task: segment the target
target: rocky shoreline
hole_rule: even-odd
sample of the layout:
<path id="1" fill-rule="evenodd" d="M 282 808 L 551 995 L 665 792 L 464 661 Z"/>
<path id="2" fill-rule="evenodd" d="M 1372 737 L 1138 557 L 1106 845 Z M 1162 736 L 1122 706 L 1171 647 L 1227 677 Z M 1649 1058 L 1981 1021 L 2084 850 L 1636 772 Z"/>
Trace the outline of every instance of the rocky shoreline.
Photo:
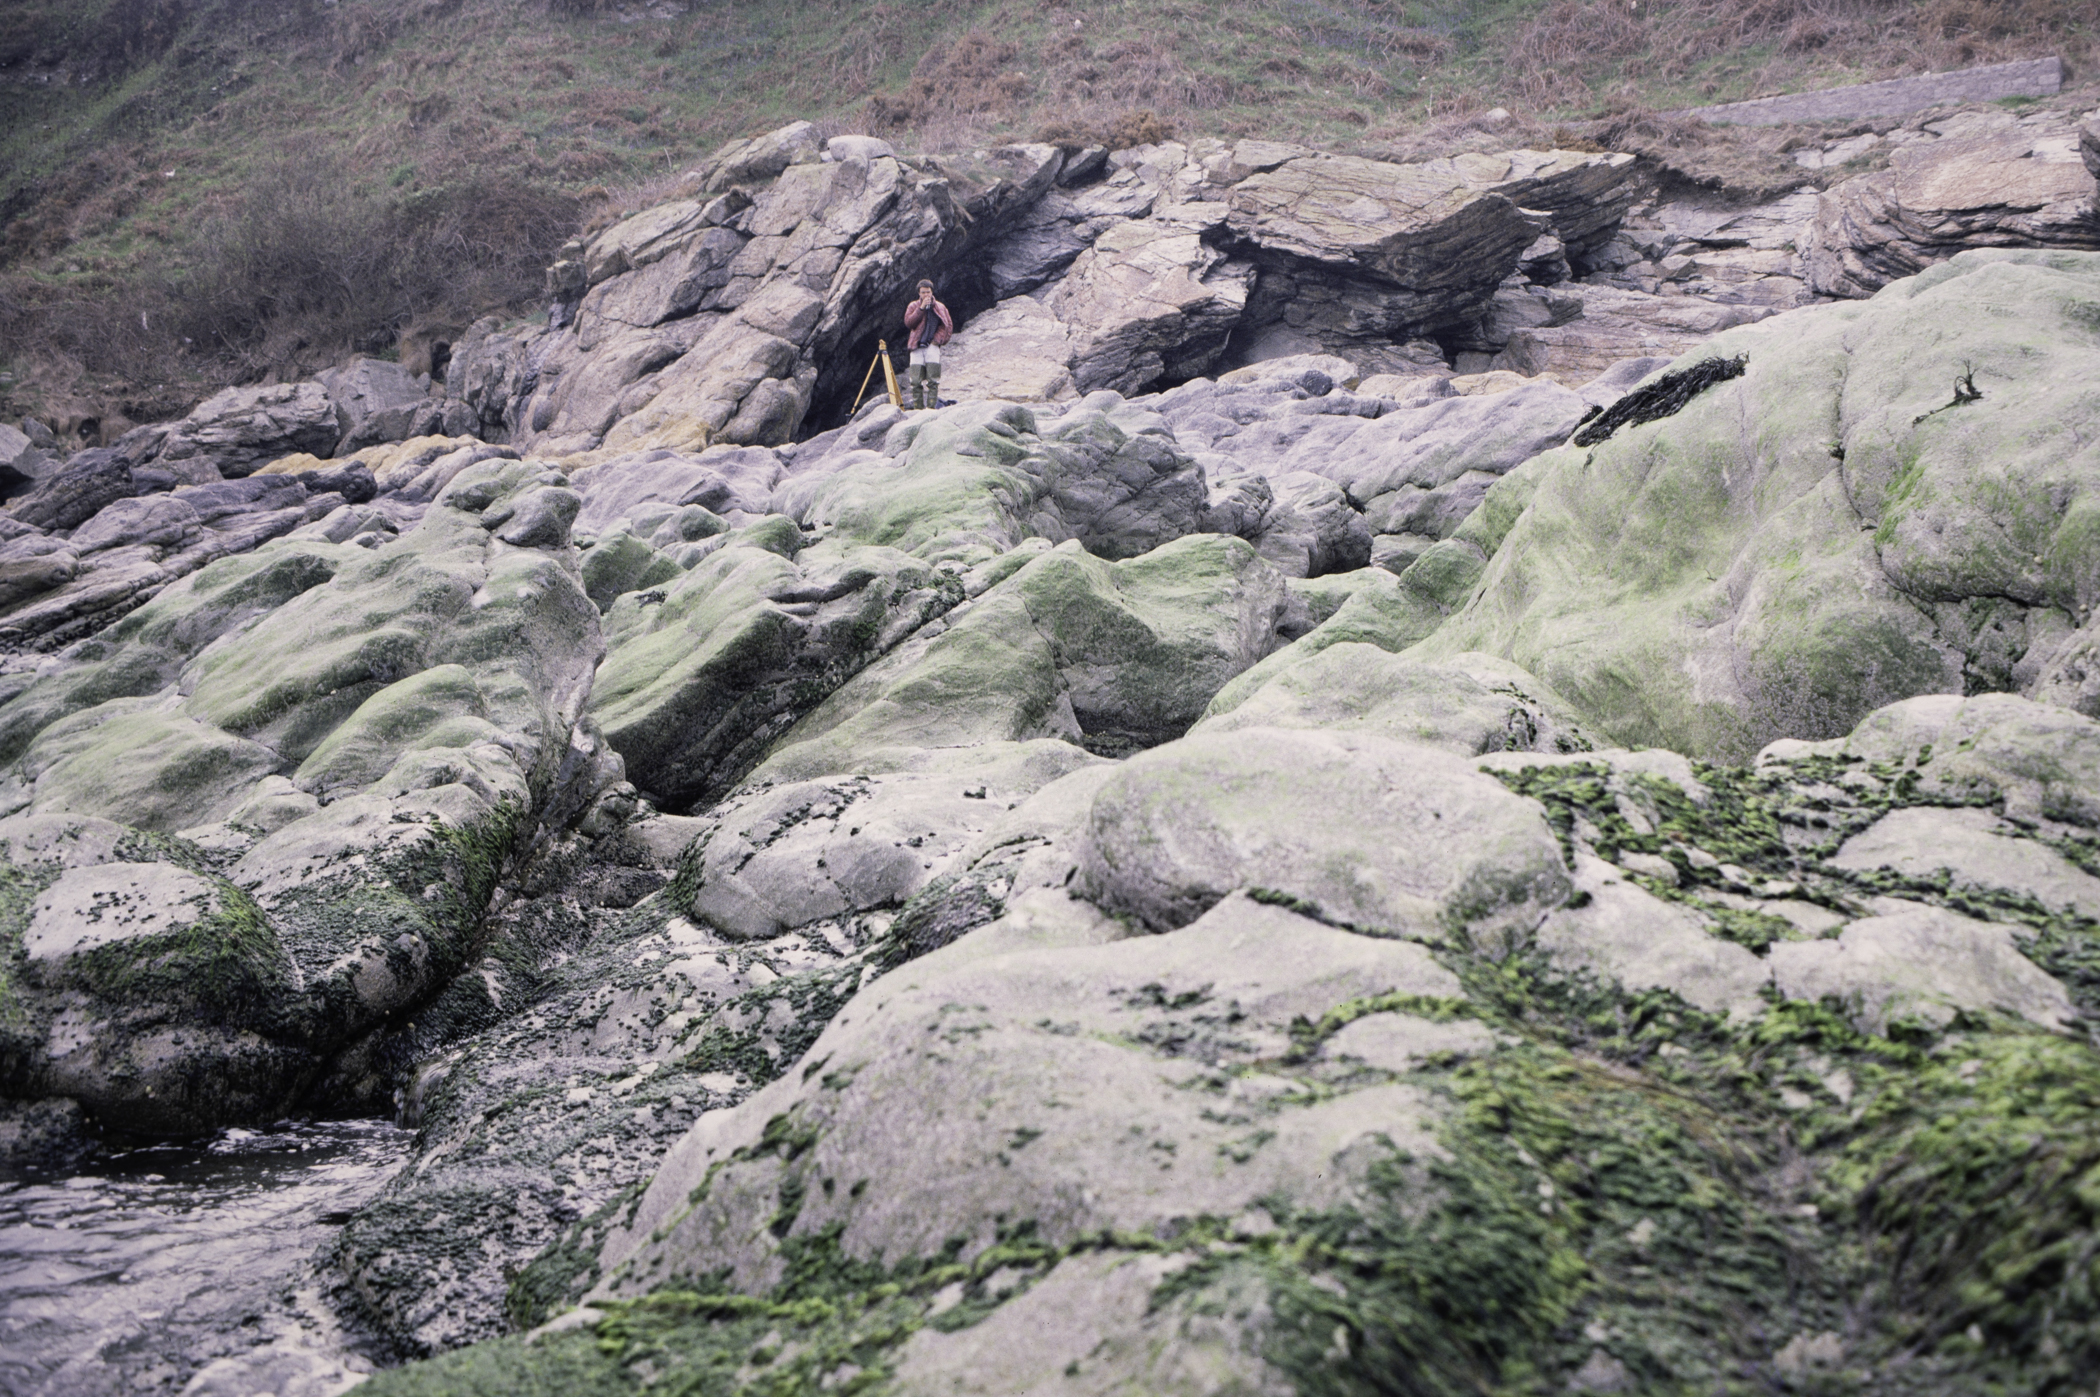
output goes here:
<path id="1" fill-rule="evenodd" d="M 187 417 L 61 461 L 28 430 L 2 440 L 0 863 L 0 1143 L 17 1163 L 87 1148 L 83 1127 L 177 1136 L 304 1111 L 395 1116 L 418 1131 L 411 1164 L 342 1227 L 330 1264 L 404 1358 L 373 1390 L 1083 1392 L 1826 1390 L 2057 1392 L 2100 1357 L 2092 1272 L 2100 913 L 2100 239 L 2100 119 L 1988 109 L 1866 127 L 1790 153 L 1795 170 L 1862 165 L 1827 186 L 1728 201 L 1624 152 L 1491 150 L 1402 164 L 1253 141 L 1101 151 L 1022 145 L 937 164 L 799 124 L 721 151 L 673 199 L 568 250 L 545 326 L 476 325 L 435 382 L 368 360 L 314 382 L 228 390 Z M 931 272 L 967 312 L 939 411 L 849 401 L 903 288 Z"/>

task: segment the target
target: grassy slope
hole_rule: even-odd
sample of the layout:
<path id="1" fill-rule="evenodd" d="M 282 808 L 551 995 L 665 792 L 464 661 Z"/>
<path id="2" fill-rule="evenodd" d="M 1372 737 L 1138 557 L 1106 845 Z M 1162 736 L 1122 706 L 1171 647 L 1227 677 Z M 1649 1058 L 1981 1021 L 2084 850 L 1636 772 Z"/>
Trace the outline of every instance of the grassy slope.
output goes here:
<path id="1" fill-rule="evenodd" d="M 207 382 L 308 370 L 355 347 L 379 348 L 412 317 L 454 321 L 498 300 L 530 301 L 551 225 L 645 203 L 655 182 L 725 139 L 805 116 L 835 129 L 873 129 L 920 149 L 953 148 L 1152 108 L 1183 134 L 1256 134 L 1342 146 L 1404 138 L 1427 122 L 1498 104 L 1546 119 L 1640 106 L 1662 107 L 2057 50 L 2079 64 L 2100 29 L 2081 0 L 1678 0 L 1243 0 L 777 0 L 763 4 L 711 0 L 559 13 L 545 0 L 20 0 L 0 16 L 0 325 L 3 418 L 38 405 L 67 419 L 169 411 Z M 252 189 L 284 186 L 293 171 L 328 187 L 338 206 L 309 221 L 360 228 L 362 238 L 466 242 L 461 212 L 489 208 L 492 182 L 543 197 L 479 215 L 482 275 L 408 277 L 387 305 L 247 308 L 196 333 L 215 355 L 177 352 L 176 312 L 276 264 L 226 253 L 260 217 Z"/>

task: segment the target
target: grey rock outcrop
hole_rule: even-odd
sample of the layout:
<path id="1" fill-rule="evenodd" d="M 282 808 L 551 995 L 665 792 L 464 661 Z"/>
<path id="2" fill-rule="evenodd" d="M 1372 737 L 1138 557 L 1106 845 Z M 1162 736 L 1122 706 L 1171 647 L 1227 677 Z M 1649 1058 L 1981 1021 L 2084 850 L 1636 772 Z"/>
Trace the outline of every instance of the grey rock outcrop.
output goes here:
<path id="1" fill-rule="evenodd" d="M 1690 296 L 1659 296 L 1605 286 L 1585 286 L 1564 291 L 1570 304 L 1563 319 L 1557 314 L 1539 323 L 1512 326 L 1502 348 L 1489 363 L 1492 369 L 1511 369 L 1530 377 L 1548 377 L 1572 387 L 1587 383 L 1621 361 L 1643 357 L 1676 358 L 1723 330 L 1764 319 L 1775 312 L 1768 306 L 1718 303 Z"/>
<path id="2" fill-rule="evenodd" d="M 17 509 L 17 517 L 51 520 L 53 528 L 64 531 L 68 518 L 77 522 L 63 538 L 38 535 L 9 542 L 16 561 L 8 596 L 0 602 L 0 640 L 47 650 L 105 627 L 172 583 L 221 558 L 242 553 L 303 526 L 316 517 L 313 502 L 347 499 L 344 489 L 370 500 L 369 477 L 312 478 L 339 493 L 310 500 L 307 485 L 293 476 L 257 476 L 134 495 L 139 476 L 113 450 L 97 449 L 82 457 Z M 125 492 L 80 517 L 102 494 Z"/>
<path id="3" fill-rule="evenodd" d="M 342 431 L 335 402 L 319 383 L 304 382 L 248 388 L 229 388 L 203 402 L 186 417 L 168 428 L 147 460 L 152 465 L 202 479 L 243 476 L 279 457 L 295 453 L 332 454 Z"/>
<path id="4" fill-rule="evenodd" d="M 444 428 L 444 402 L 430 397 L 427 387 L 398 363 L 361 357 L 343 367 L 324 371 L 316 377 L 334 405 L 340 436 L 328 455 L 344 457 L 364 447 L 431 434 Z"/>
<path id="5" fill-rule="evenodd" d="M 2036 131 L 2008 121 L 1997 129 L 1902 146 L 1892 154 L 1888 170 L 1846 181 L 1820 197 L 1807 254 L 1809 282 L 1821 294 L 1866 297 L 1896 279 L 1919 272 L 1967 248 L 2002 247 L 2100 248 L 2100 185 L 2081 157 L 2076 131 Z"/>
<path id="6" fill-rule="evenodd" d="M 800 124 L 719 151 L 671 200 L 567 250 L 546 325 L 484 321 L 462 341 L 441 399 L 367 364 L 330 380 L 416 438 L 244 461 L 291 438 L 226 404 L 77 461 L 0 518 L 0 620 L 17 646 L 0 669 L 0 1081 L 73 1107 L 0 1110 L 0 1156 L 81 1117 L 167 1134 L 312 1108 L 400 1114 L 414 1159 L 342 1228 L 328 1279 L 413 1366 L 373 1377 L 374 1393 L 772 1385 L 793 1390 L 1355 1393 L 1401 1384 L 1731 1390 L 1839 1359 L 1930 1391 L 2052 1389 L 2100 1361 L 2100 1306 L 2021 1267 L 2091 1241 L 2088 1171 L 2100 826 L 2089 306 L 2100 257 L 2059 248 L 1969 251 L 1862 301 L 1800 309 L 1814 193 L 1751 203 L 1639 186 L 1628 159 L 1560 150 L 1398 164 L 1199 139 L 1108 152 L 1017 146 L 934 162 Z M 908 281 L 948 257 L 973 267 L 946 409 L 847 403 Z M 1744 370 L 1579 448 L 1584 416 L 1710 355 Z M 1819 139 L 1804 169 L 1907 148 L 2050 124 L 1986 112 L 1983 127 Z"/>
<path id="7" fill-rule="evenodd" d="M 58 461 L 52 451 L 34 441 L 25 433 L 5 424 L 0 424 L 0 496 L 11 497 L 25 493 L 54 468 Z"/>
<path id="8" fill-rule="evenodd" d="M 2056 538 L 2084 515 L 2084 466 L 2058 477 L 2066 456 L 2027 435 L 2035 418 L 2075 432 L 2087 409 L 2054 382 L 2090 356 L 2090 337 L 2067 327 L 2100 270 L 2095 253 L 1969 251 L 1864 303 L 1814 307 L 1724 333 L 1703 354 L 1749 353 L 1747 376 L 1698 396 L 1680 413 L 1620 433 L 1599 446 L 1542 453 L 1518 471 L 1530 493 L 1521 518 L 1466 583 L 1464 617 L 1440 628 L 1430 651 L 1490 650 L 1526 666 L 1601 720 L 1607 737 L 1718 753 L 1825 722 L 1838 729 L 1895 697 L 1965 689 L 2032 690 L 2050 656 L 2089 613 L 2082 570 L 2055 571 Z M 1644 542 L 1645 502 L 1667 499 L 1674 553 L 1674 610 L 1649 589 L 1627 608 L 1600 607 L 1593 568 L 1604 555 L 1653 566 L 1664 556 Z M 1649 675 L 1623 708 L 1594 686 L 1629 662 Z M 1987 459 L 2003 479 L 2030 482 L 1986 498 L 1955 482 Z M 1976 541 L 2007 529 L 2026 541 L 2013 553 L 1978 552 Z M 1672 492 L 1668 480 L 1700 481 L 1703 513 Z M 1554 612 L 1587 617 L 1582 641 L 1545 620 Z M 2047 498 L 2054 487 L 2062 508 L 2031 516 L 2014 499 Z M 1955 390 L 1967 364 L 1987 386 L 1965 402 Z M 1982 301 L 2031 309 L 2011 317 L 1977 315 Z"/>
<path id="9" fill-rule="evenodd" d="M 619 773 L 581 713 L 598 651 L 596 611 L 582 594 L 562 537 L 500 543 L 479 520 L 493 504 L 542 500 L 554 491 L 534 468 L 501 461 L 461 480 L 424 524 L 380 551 L 291 540 L 203 569 L 88 650 L 73 650 L 0 708 L 11 735 L 5 793 L 15 870 L 50 895 L 51 967 L 37 971 L 6 1032 L 11 1079 L 41 1093 L 70 1095 L 137 1129 L 184 1131 L 283 1108 L 342 1051 L 393 1014 L 438 992 L 477 952 L 483 911 L 514 842 L 581 816 Z M 304 501 L 304 488 L 288 477 L 254 477 L 137 501 L 137 518 L 102 525 L 109 542 L 136 549 L 220 522 L 248 496 L 269 492 Z M 211 890 L 180 926 L 140 914 L 122 945 L 80 942 L 80 919 L 65 913 L 96 878 L 142 906 L 197 901 L 151 891 L 187 879 Z"/>
<path id="10" fill-rule="evenodd" d="M 1229 228 L 1252 247 L 1264 275 L 1249 314 L 1254 326 L 1283 323 L 1329 352 L 1356 358 L 1374 373 L 1402 366 L 1381 360 L 1391 344 L 1460 322 L 1488 300 L 1540 236 L 1550 230 L 1564 245 L 1584 250 L 1608 236 L 1635 197 L 1631 157 L 1524 151 L 1502 156 L 1466 156 L 1405 166 L 1345 157 L 1306 156 L 1247 178 L 1231 190 Z"/>
<path id="11" fill-rule="evenodd" d="M 19 522 L 44 530 L 71 530 L 90 519 L 105 506 L 138 493 L 130 458 L 117 448 L 90 448 L 71 457 L 63 466 L 41 478 L 33 491 L 11 502 L 10 513 Z"/>
<path id="12" fill-rule="evenodd" d="M 1004 146 L 971 170 L 923 170 L 870 147 L 845 147 L 848 158 L 819 159 L 807 144 L 776 132 L 761 157 L 724 154 L 707 183 L 715 196 L 652 209 L 601 234 L 574 259 L 581 283 L 573 324 L 511 354 L 488 352 L 486 339 L 469 354 L 463 399 L 480 403 L 481 420 L 503 419 L 513 440 L 550 450 L 696 448 L 714 442 L 778 444 L 793 438 L 815 395 L 857 381 L 858 344 L 913 278 L 997 237 L 1054 183 L 1065 157 L 1050 146 Z M 506 399 L 492 411 L 492 390 Z"/>

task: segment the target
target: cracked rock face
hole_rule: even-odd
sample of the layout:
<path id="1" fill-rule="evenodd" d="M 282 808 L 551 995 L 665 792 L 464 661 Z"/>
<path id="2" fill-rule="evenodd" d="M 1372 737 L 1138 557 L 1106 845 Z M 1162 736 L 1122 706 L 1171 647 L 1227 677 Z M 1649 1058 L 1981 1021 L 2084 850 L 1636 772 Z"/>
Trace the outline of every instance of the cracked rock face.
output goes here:
<path id="1" fill-rule="evenodd" d="M 1867 296 L 1896 279 L 1922 271 L 1961 250 L 1982 247 L 2100 248 L 2100 186 L 2081 158 L 2076 135 L 2014 128 L 1904 146 L 1893 153 L 1887 171 L 1846 181 L 1820 198 L 1807 255 L 1810 284 L 1826 295 Z"/>

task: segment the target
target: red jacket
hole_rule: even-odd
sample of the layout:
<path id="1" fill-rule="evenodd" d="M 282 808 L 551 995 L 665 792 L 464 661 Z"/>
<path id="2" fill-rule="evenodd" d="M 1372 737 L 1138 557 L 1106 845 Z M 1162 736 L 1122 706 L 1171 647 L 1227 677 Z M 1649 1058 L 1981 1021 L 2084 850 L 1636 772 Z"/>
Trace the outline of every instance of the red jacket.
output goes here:
<path id="1" fill-rule="evenodd" d="M 931 303 L 936 319 L 934 324 L 931 343 L 936 347 L 945 346 L 953 334 L 953 318 L 947 307 L 937 299 Z M 925 328 L 926 315 L 916 297 L 905 311 L 905 323 L 910 330 L 906 348 L 910 350 L 920 347 L 921 336 Z"/>

